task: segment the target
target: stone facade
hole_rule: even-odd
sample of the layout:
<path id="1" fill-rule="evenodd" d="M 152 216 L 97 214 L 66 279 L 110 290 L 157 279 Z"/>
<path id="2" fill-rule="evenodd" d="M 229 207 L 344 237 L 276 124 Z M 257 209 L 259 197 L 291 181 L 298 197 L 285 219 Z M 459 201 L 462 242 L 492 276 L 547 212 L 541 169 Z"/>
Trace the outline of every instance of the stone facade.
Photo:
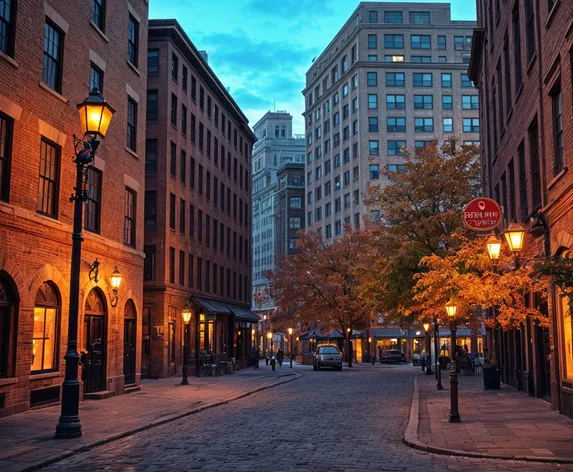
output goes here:
<path id="1" fill-rule="evenodd" d="M 380 170 L 399 172 L 404 147 L 411 151 L 434 140 L 441 143 L 453 134 L 461 143 L 479 144 L 479 108 L 476 91 L 466 77 L 471 45 L 471 38 L 475 22 L 451 20 L 449 4 L 391 3 L 363 2 L 307 72 L 305 89 L 306 153 L 306 192 L 307 228 L 320 230 L 327 240 L 341 232 L 344 224 L 361 225 L 367 210 L 361 202 L 369 184 L 383 184 Z"/>
<path id="2" fill-rule="evenodd" d="M 100 192 L 89 179 L 90 219 L 86 218 L 81 266 L 78 351 L 83 351 L 84 368 L 79 369 L 84 391 L 122 394 L 127 384 L 139 384 L 141 325 L 143 303 L 143 226 L 146 60 L 148 2 L 144 0 L 107 2 L 107 9 L 98 17 L 92 16 L 92 1 L 52 1 L 30 0 L 11 3 L 7 40 L 0 48 L 0 262 L 0 416 L 21 412 L 35 406 L 59 401 L 67 340 L 73 209 L 69 198 L 75 187 L 74 134 L 82 136 L 76 105 L 85 99 L 94 83 L 90 84 L 90 67 L 103 75 L 102 91 L 108 103 L 116 109 L 107 134 L 99 148 L 92 177 L 99 176 Z M 134 104 L 139 125 L 132 136 L 131 149 L 127 148 L 128 100 Z M 110 277 L 116 265 L 123 277 L 115 308 Z M 136 231 L 126 236 L 126 199 L 129 190 L 131 201 L 129 227 Z M 100 264 L 98 281 L 89 275 L 90 267 L 97 257 Z M 137 40 L 128 61 L 130 24 Z M 93 321 L 100 331 L 88 339 L 89 326 Z"/>
<path id="3" fill-rule="evenodd" d="M 145 272 L 144 337 L 143 374 L 155 378 L 180 374 L 183 360 L 184 330 L 181 312 L 188 302 L 193 305 L 193 318 L 188 335 L 189 357 L 195 363 L 198 350 L 245 360 L 244 346 L 250 345 L 250 329 L 229 312 L 225 314 L 201 306 L 196 297 L 222 302 L 224 309 L 230 304 L 248 309 L 251 301 L 251 153 L 255 138 L 248 126 L 248 120 L 208 65 L 205 54 L 198 51 L 176 20 L 151 20 L 149 26 L 149 45 L 145 233 L 146 268 Z"/>
<path id="4" fill-rule="evenodd" d="M 252 179 L 253 209 L 253 245 L 252 249 L 253 267 L 253 293 L 267 293 L 269 283 L 266 273 L 275 269 L 275 259 L 276 255 L 275 246 L 275 218 L 277 203 L 277 170 L 287 163 L 304 163 L 304 137 L 300 135 L 293 136 L 292 129 L 292 117 L 289 113 L 282 111 L 268 112 L 253 126 L 253 131 L 258 138 L 253 149 L 253 175 Z M 270 296 L 265 296 L 262 301 L 253 299 L 253 306 L 269 315 L 274 311 L 274 302 Z"/>
<path id="5" fill-rule="evenodd" d="M 470 77 L 479 87 L 480 101 L 488 105 L 481 108 L 482 126 L 482 163 L 484 192 L 504 206 L 506 223 L 517 220 L 530 230 L 526 240 L 526 257 L 561 257 L 569 254 L 573 243 L 573 214 L 571 210 L 573 177 L 567 172 L 573 158 L 572 44 L 573 4 L 565 1 L 536 2 L 532 0 L 496 3 L 495 9 L 489 2 L 479 0 L 478 5 L 478 23 L 470 67 Z M 569 299 L 553 286 L 547 301 L 532 295 L 529 301 L 549 316 L 551 327 L 546 330 L 529 322 L 520 330 L 493 334 L 498 343 L 503 380 L 534 396 L 550 398 L 552 407 L 573 418 L 573 342 Z"/>

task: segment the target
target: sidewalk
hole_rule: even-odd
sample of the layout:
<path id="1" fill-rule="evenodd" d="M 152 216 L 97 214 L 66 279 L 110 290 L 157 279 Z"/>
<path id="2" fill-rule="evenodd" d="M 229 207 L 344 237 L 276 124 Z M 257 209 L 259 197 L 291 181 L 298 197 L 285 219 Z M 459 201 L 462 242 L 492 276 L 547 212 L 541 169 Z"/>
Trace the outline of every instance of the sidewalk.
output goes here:
<path id="1" fill-rule="evenodd" d="M 181 376 L 157 380 L 144 380 L 140 391 L 103 400 L 88 400 L 80 403 L 80 417 L 83 434 L 81 438 L 68 440 L 55 440 L 54 435 L 60 412 L 60 405 L 30 411 L 0 419 L 0 470 L 7 472 L 32 470 L 80 452 L 135 433 L 248 395 L 252 393 L 300 378 L 299 369 L 290 369 L 286 363 L 274 372 L 261 361 L 261 369 L 248 368 L 226 376 L 214 377 L 189 378 L 190 386 L 180 386 Z"/>
<path id="2" fill-rule="evenodd" d="M 413 447 L 431 452 L 455 455 L 563 463 L 573 463 L 573 420 L 550 409 L 548 402 L 525 395 L 510 387 L 502 385 L 501 391 L 483 390 L 483 376 L 459 376 L 459 410 L 462 423 L 449 423 L 447 419 L 450 406 L 450 386 L 447 372 L 442 371 L 442 383 L 445 389 L 437 392 L 435 376 L 420 375 L 416 377 L 409 424 L 403 442 Z"/>

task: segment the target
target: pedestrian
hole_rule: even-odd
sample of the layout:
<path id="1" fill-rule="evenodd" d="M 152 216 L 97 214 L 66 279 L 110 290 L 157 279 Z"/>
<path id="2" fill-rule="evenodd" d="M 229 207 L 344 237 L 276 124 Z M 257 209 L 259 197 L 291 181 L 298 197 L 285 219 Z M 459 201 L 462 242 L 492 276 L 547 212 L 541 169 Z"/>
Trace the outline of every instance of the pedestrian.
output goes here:
<path id="1" fill-rule="evenodd" d="M 284 359 L 284 352 L 282 348 L 280 348 L 277 353 L 277 360 L 280 368 L 281 366 L 282 368 L 282 364 Z"/>
<path id="2" fill-rule="evenodd" d="M 270 360 L 271 368 L 272 366 L 272 371 L 275 371 L 276 361 L 275 356 L 272 356 Z"/>
<path id="3" fill-rule="evenodd" d="M 267 349 L 265 357 L 266 364 L 267 366 L 269 365 L 270 355 L 269 356 L 269 352 Z"/>
<path id="4" fill-rule="evenodd" d="M 422 371 L 424 372 L 426 369 L 426 361 L 427 359 L 426 352 L 424 349 L 421 354 L 421 363 Z"/>
<path id="5" fill-rule="evenodd" d="M 255 368 L 259 368 L 260 354 L 261 354 L 259 349 L 258 346 L 255 350 Z"/>
<path id="6" fill-rule="evenodd" d="M 380 347 L 378 347 L 378 356 L 380 360 L 381 365 L 382 363 L 382 348 Z"/>

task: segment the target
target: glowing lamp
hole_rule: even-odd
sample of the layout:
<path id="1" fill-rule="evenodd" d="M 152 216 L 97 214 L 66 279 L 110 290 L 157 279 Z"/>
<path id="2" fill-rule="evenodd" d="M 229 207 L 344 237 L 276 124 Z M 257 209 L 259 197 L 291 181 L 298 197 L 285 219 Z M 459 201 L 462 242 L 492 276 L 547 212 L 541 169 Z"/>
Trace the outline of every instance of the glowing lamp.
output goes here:
<path id="1" fill-rule="evenodd" d="M 111 284 L 113 289 L 115 290 L 119 289 L 122 280 L 122 276 L 119 271 L 117 266 L 115 266 L 114 270 L 111 276 Z"/>
<path id="2" fill-rule="evenodd" d="M 107 103 L 96 87 L 83 102 L 77 106 L 80 118 L 80 121 L 84 135 L 94 135 L 104 138 L 115 110 Z"/>
<path id="3" fill-rule="evenodd" d="M 291 335 L 292 335 L 293 331 L 293 328 L 288 328 L 288 334 Z"/>
<path id="4" fill-rule="evenodd" d="M 189 324 L 190 321 L 192 316 L 192 310 L 190 309 L 191 308 L 187 306 L 182 310 L 182 314 L 183 320 L 185 324 Z"/>
<path id="5" fill-rule="evenodd" d="M 487 240 L 486 243 L 489 256 L 492 261 L 498 260 L 500 254 L 502 241 L 499 238 L 492 234 Z"/>
<path id="6" fill-rule="evenodd" d="M 450 300 L 446 305 L 446 310 L 448 317 L 452 318 L 455 317 L 457 309 L 457 308 L 456 304 L 452 301 Z"/>
<path id="7" fill-rule="evenodd" d="M 507 229 L 504 234 L 510 250 L 513 252 L 520 252 L 523 248 L 524 237 L 527 230 L 522 226 L 516 223 L 511 223 Z"/>
<path id="8" fill-rule="evenodd" d="M 426 334 L 429 330 L 430 326 L 430 324 L 426 322 L 426 323 L 423 324 L 423 327 L 426 332 Z"/>
<path id="9" fill-rule="evenodd" d="M 267 335 L 267 337 L 270 341 L 273 337 L 273 336 L 272 332 L 268 332 Z"/>

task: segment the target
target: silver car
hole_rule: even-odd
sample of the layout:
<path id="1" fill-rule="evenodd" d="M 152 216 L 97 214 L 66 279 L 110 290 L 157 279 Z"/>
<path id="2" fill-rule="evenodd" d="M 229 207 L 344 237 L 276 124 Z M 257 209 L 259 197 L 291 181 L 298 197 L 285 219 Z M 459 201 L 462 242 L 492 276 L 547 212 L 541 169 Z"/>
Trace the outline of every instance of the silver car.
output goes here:
<path id="1" fill-rule="evenodd" d="M 319 346 L 313 356 L 313 370 L 320 370 L 321 367 L 330 367 L 334 368 L 338 370 L 342 370 L 342 356 L 337 346 L 335 345 L 322 345 L 324 346 Z"/>

